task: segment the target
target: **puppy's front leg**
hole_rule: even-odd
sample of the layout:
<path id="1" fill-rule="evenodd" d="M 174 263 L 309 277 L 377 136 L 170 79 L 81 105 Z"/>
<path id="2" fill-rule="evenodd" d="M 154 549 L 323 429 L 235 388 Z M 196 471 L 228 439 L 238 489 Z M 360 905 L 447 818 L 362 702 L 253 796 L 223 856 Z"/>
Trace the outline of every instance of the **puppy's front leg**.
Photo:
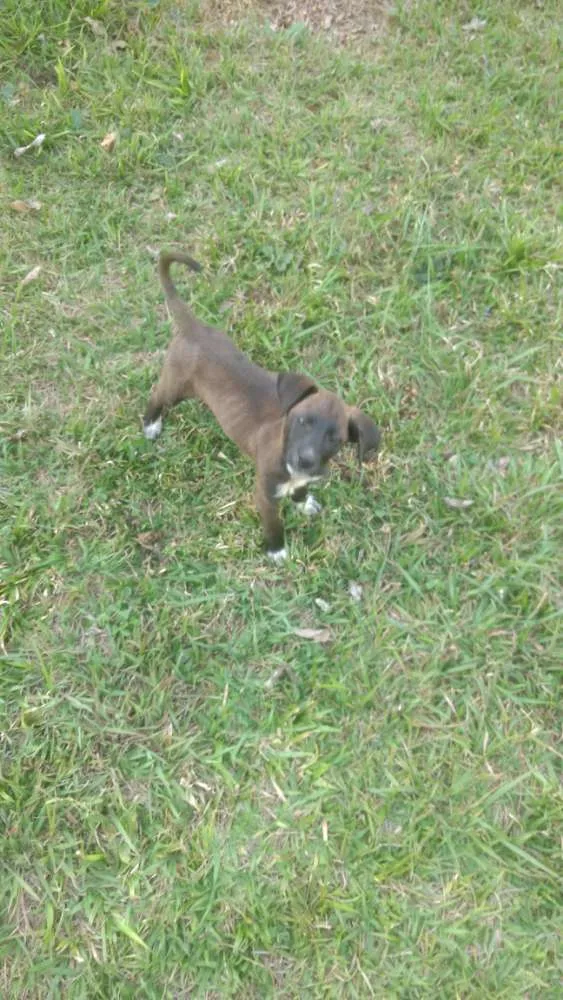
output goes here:
<path id="1" fill-rule="evenodd" d="M 284 528 L 275 498 L 271 494 L 263 481 L 258 477 L 256 488 L 255 499 L 257 508 L 261 518 L 268 556 L 276 562 L 282 562 L 288 557 L 284 544 Z"/>

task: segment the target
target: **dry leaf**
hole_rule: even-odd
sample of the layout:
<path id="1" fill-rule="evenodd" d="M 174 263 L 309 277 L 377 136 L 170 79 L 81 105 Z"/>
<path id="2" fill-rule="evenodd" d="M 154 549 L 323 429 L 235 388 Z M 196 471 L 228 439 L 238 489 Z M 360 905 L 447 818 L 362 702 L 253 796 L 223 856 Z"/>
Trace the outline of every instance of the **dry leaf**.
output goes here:
<path id="1" fill-rule="evenodd" d="M 125 40 L 121 39 L 117 39 L 111 43 L 110 48 L 115 51 L 123 51 L 127 49 L 127 44 Z"/>
<path id="2" fill-rule="evenodd" d="M 188 790 L 186 790 L 185 794 L 186 800 L 191 807 L 197 812 L 199 812 L 201 807 L 199 801 L 193 793 Z"/>
<path id="3" fill-rule="evenodd" d="M 106 30 L 104 26 L 101 22 L 96 20 L 92 17 L 86 16 L 84 19 L 85 21 L 91 29 L 94 35 L 98 37 L 106 37 Z"/>
<path id="4" fill-rule="evenodd" d="M 209 785 L 204 782 L 199 780 L 195 780 L 194 782 L 195 786 L 196 786 L 201 789 L 208 793 L 212 791 L 212 786 Z"/>
<path id="5" fill-rule="evenodd" d="M 453 509 L 465 509 L 473 505 L 474 501 L 469 499 L 460 499 L 448 497 L 444 497 L 444 501 L 447 506 Z"/>
<path id="6" fill-rule="evenodd" d="M 331 605 L 325 600 L 321 598 L 316 598 L 315 603 L 320 610 L 326 613 L 331 610 Z"/>
<path id="7" fill-rule="evenodd" d="M 264 689 L 268 691 L 273 689 L 277 682 L 286 676 L 290 677 L 292 680 L 296 680 L 297 675 L 291 666 L 285 663 L 277 667 L 264 685 Z"/>
<path id="8" fill-rule="evenodd" d="M 34 199 L 27 199 L 25 200 L 16 200 L 10 203 L 10 207 L 15 211 L 22 213 L 33 211 L 39 211 L 42 206 L 41 202 Z"/>
<path id="9" fill-rule="evenodd" d="M 22 280 L 21 285 L 22 287 L 37 279 L 42 269 L 40 265 L 38 265 L 31 270 L 27 274 Z"/>
<path id="10" fill-rule="evenodd" d="M 321 821 L 322 838 L 325 843 L 329 842 L 328 841 L 328 825 L 326 819 L 323 818 L 322 823 Z"/>
<path id="11" fill-rule="evenodd" d="M 363 586 L 355 582 L 351 582 L 348 589 L 348 593 L 352 600 L 358 602 L 362 600 L 363 592 Z"/>
<path id="12" fill-rule="evenodd" d="M 157 546 L 161 540 L 161 532 L 157 531 L 148 531 L 137 535 L 136 540 L 141 547 L 150 550 Z"/>
<path id="13" fill-rule="evenodd" d="M 331 641 L 333 637 L 330 628 L 326 627 L 322 628 L 298 628 L 293 630 L 294 634 L 302 638 L 322 643 L 326 643 Z"/>
<path id="14" fill-rule="evenodd" d="M 284 793 L 273 777 L 270 778 L 271 782 L 274 789 L 279 798 L 283 803 L 287 803 L 287 799 Z"/>
<path id="15" fill-rule="evenodd" d="M 117 134 L 114 132 L 110 132 L 105 135 L 104 139 L 100 143 L 101 148 L 108 152 L 112 152 L 115 146 L 117 139 Z"/>
<path id="16" fill-rule="evenodd" d="M 36 136 L 30 143 L 24 146 L 17 147 L 14 151 L 14 156 L 18 158 L 28 151 L 34 148 L 38 148 L 42 145 L 46 138 L 46 134 L 42 133 Z"/>
<path id="17" fill-rule="evenodd" d="M 502 476 L 504 477 L 509 466 L 510 462 L 510 458 L 508 456 L 504 456 L 495 461 L 491 461 L 488 466 L 493 470 L 498 472 Z"/>
<path id="18" fill-rule="evenodd" d="M 479 31 L 484 29 L 486 25 L 486 20 L 475 16 L 468 22 L 462 26 L 462 30 L 469 32 Z"/>
<path id="19" fill-rule="evenodd" d="M 418 526 L 410 532 L 403 536 L 401 544 L 403 548 L 408 544 L 412 544 L 418 541 L 425 535 L 426 531 L 426 526 L 422 521 Z"/>

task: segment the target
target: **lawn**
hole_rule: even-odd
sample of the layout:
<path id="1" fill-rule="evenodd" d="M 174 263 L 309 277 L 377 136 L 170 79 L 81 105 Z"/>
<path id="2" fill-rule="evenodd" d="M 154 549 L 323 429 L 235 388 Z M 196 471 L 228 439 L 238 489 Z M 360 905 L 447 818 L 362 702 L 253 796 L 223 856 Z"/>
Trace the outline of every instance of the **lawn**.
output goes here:
<path id="1" fill-rule="evenodd" d="M 557 3 L 553 2 L 400 2 L 392 9 L 373 2 L 375 29 L 349 33 L 339 36 L 315 6 L 314 29 L 292 16 L 267 24 L 268 5 L 100 0 L 4 0 L 0 7 L 0 285 L 2 409 L 0 415 L 1 730 L 0 995 L 7 998 L 241 998 L 553 998 L 561 996 L 561 551 L 563 514 L 560 377 L 562 313 Z M 188 401 L 171 414 L 157 443 L 143 440 L 140 418 L 171 332 L 154 264 L 160 247 L 188 249 L 205 267 L 200 275 L 176 271 L 177 283 L 200 317 L 221 326 L 258 362 L 274 370 L 302 369 L 372 415 L 385 431 L 383 451 L 359 475 L 352 450 L 343 451 L 322 491 L 323 515 L 310 523 L 288 508 L 289 562 L 268 565 L 252 500 L 253 470 L 199 404 Z M 40 132 L 45 142 L 14 158 Z"/>

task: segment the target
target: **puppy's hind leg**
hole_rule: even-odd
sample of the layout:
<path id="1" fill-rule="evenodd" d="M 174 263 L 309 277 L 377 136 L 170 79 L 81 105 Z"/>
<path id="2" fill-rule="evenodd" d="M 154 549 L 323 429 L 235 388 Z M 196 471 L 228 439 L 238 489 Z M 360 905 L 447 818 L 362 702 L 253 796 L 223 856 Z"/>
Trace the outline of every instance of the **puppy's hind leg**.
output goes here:
<path id="1" fill-rule="evenodd" d="M 155 440 L 160 434 L 162 430 L 162 414 L 163 406 L 152 395 L 143 418 L 143 431 L 147 440 Z"/>
<path id="2" fill-rule="evenodd" d="M 143 426 L 145 437 L 149 440 L 154 440 L 160 435 L 162 428 L 162 418 L 164 413 L 175 405 L 193 394 L 188 381 L 179 382 L 170 371 L 165 367 L 162 372 L 159 380 L 151 394 L 143 418 Z"/>

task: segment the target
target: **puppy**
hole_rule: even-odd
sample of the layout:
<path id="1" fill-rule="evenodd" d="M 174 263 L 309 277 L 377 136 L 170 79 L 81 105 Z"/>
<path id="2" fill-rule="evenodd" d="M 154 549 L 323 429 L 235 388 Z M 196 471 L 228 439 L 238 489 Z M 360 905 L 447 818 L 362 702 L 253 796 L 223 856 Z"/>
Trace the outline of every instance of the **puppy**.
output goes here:
<path id="1" fill-rule="evenodd" d="M 200 265 L 184 253 L 161 253 L 159 261 L 159 278 L 177 331 L 167 352 L 159 380 L 150 397 L 144 417 L 144 433 L 148 439 L 155 439 L 161 433 L 163 413 L 189 396 L 198 398 L 212 411 L 223 430 L 256 465 L 256 505 L 261 518 L 268 555 L 277 562 L 285 560 L 284 530 L 278 507 L 280 498 L 290 497 L 309 515 L 319 512 L 320 505 L 308 491 L 308 486 L 326 476 L 328 461 L 348 442 L 356 443 L 359 462 L 380 447 L 380 431 L 371 418 L 340 400 L 338 396 L 319 387 L 306 375 L 292 372 L 272 373 L 252 363 L 224 333 L 199 321 L 180 298 L 170 276 L 170 265 L 175 262 L 184 264 L 194 271 L 202 270 Z"/>

